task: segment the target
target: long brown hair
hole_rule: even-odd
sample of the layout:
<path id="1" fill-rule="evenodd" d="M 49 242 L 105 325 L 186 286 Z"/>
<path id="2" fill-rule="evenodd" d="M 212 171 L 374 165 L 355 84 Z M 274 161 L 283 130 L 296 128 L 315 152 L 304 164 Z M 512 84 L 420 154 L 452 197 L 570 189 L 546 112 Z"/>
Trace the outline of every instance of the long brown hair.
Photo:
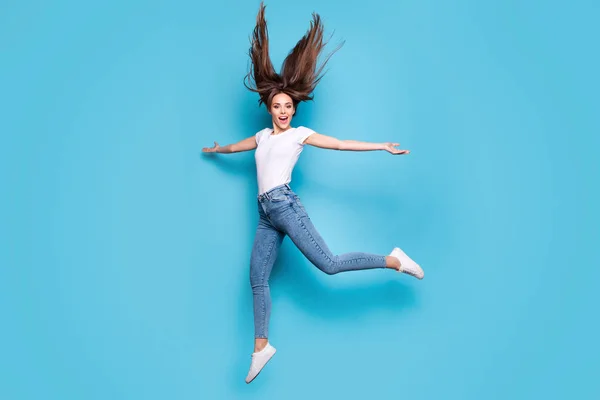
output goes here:
<path id="1" fill-rule="evenodd" d="M 323 76 L 322 72 L 329 58 L 342 47 L 343 42 L 338 45 L 325 59 L 319 66 L 317 59 L 328 42 L 323 40 L 324 28 L 320 16 L 313 12 L 309 29 L 289 53 L 282 64 L 281 73 L 277 73 L 274 68 L 269 55 L 269 42 L 267 24 L 265 17 L 265 5 L 261 2 L 255 26 L 251 40 L 249 54 L 252 64 L 248 73 L 244 79 L 244 85 L 250 90 L 259 94 L 259 105 L 263 103 L 269 108 L 274 96 L 280 93 L 287 93 L 292 99 L 295 107 L 302 101 L 314 100 L 312 93 Z"/>

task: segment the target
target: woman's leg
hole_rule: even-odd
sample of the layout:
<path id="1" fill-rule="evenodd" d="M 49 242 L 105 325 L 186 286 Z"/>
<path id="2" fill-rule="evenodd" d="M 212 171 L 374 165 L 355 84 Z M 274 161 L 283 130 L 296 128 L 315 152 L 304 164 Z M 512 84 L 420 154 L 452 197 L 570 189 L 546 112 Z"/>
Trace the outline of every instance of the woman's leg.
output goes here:
<path id="1" fill-rule="evenodd" d="M 337 255 L 332 253 L 323 239 L 312 223 L 304 208 L 296 195 L 292 195 L 292 207 L 294 212 L 287 213 L 281 222 L 285 228 L 285 232 L 299 249 L 314 265 L 327 274 L 335 274 L 339 272 L 389 267 L 393 268 L 395 261 L 392 257 L 361 252 L 353 252 Z"/>
<path id="2" fill-rule="evenodd" d="M 268 281 L 280 247 L 285 235 L 274 227 L 261 211 L 259 223 L 257 228 L 250 260 L 250 279 L 253 295 L 254 322 L 255 330 L 255 352 L 262 350 L 268 342 L 268 327 L 271 309 L 271 301 Z"/>

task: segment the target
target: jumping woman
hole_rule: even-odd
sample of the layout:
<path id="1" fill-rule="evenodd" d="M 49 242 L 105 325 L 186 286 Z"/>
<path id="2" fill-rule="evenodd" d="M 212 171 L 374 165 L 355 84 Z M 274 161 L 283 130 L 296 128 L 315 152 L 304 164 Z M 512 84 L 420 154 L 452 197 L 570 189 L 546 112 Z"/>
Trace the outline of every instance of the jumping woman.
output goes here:
<path id="1" fill-rule="evenodd" d="M 206 153 L 236 153 L 256 149 L 255 156 L 258 186 L 257 204 L 259 219 L 250 259 L 250 280 L 253 296 L 254 328 L 254 350 L 246 382 L 250 383 L 259 373 L 277 350 L 268 342 L 268 329 L 271 307 L 271 301 L 268 280 L 284 237 L 288 236 L 308 260 L 323 272 L 332 275 L 340 272 L 382 268 L 388 268 L 423 279 L 424 273 L 420 266 L 396 246 L 388 256 L 359 252 L 334 255 L 314 226 L 298 196 L 290 187 L 292 171 L 306 144 L 324 149 L 343 151 L 365 151 L 384 150 L 394 155 L 405 155 L 410 151 L 398 149 L 399 143 L 374 143 L 339 139 L 321 134 L 302 126 L 292 127 L 292 119 L 300 102 L 313 100 L 312 93 L 322 76 L 321 72 L 334 51 L 318 67 L 317 60 L 326 43 L 323 39 L 323 26 L 319 15 L 314 13 L 309 29 L 284 60 L 280 74 L 276 72 L 270 59 L 267 24 L 264 16 L 265 6 L 261 3 L 252 37 L 249 53 L 252 64 L 244 82 L 247 88 L 260 96 L 259 105 L 264 103 L 272 119 L 272 125 L 237 143 L 221 146 L 216 141 L 213 147 L 202 149 Z"/>

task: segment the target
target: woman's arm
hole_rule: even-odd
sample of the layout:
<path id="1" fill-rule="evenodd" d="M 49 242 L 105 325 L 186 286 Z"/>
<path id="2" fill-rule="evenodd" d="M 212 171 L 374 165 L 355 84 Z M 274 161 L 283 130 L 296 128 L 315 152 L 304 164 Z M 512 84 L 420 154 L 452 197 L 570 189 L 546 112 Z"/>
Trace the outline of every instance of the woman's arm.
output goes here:
<path id="1" fill-rule="evenodd" d="M 214 146 L 210 148 L 203 148 L 202 152 L 211 153 L 225 153 L 227 154 L 241 152 L 256 149 L 257 145 L 255 136 L 254 135 L 236 143 L 227 145 L 221 147 L 216 141 Z"/>
<path id="2" fill-rule="evenodd" d="M 388 142 L 384 143 L 375 143 L 350 140 L 341 140 L 334 137 L 324 135 L 316 133 L 314 133 L 307 138 L 304 143 L 320 148 L 344 151 L 362 151 L 385 150 L 393 154 L 408 154 L 409 150 L 404 150 L 396 149 L 395 147 L 399 146 L 399 143 L 392 143 Z"/>

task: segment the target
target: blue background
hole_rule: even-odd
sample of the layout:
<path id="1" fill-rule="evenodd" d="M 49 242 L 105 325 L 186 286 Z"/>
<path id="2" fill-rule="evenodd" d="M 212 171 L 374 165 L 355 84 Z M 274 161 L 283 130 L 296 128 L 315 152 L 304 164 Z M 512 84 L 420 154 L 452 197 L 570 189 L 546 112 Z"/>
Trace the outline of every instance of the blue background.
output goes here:
<path id="1" fill-rule="evenodd" d="M 423 282 L 388 271 L 368 271 L 328 276 L 315 269 L 286 238 L 272 277 L 273 312 L 270 340 L 280 351 L 253 384 L 244 384 L 254 338 L 248 264 L 257 219 L 254 152 L 206 157 L 201 147 L 236 142 L 269 125 L 270 117 L 241 83 L 248 64 L 248 38 L 254 26 L 259 1 L 154 1 L 56 2 L 4 0 L 0 13 L 0 172 L 3 204 L 0 210 L 0 399 L 398 399 L 599 398 L 599 265 L 598 160 L 599 109 L 598 6 L 591 1 L 458 1 L 454 2 L 369 0 L 269 1 L 267 7 L 273 61 L 277 67 L 307 28 L 312 10 L 322 14 L 328 34 L 336 30 L 332 46 L 344 38 L 347 44 L 333 57 L 313 103 L 302 104 L 294 123 L 343 139 L 399 142 L 412 154 L 396 157 L 384 152 L 334 152 L 306 146 L 291 183 L 333 252 L 364 251 L 385 254 L 400 245 L 426 269 Z"/>

